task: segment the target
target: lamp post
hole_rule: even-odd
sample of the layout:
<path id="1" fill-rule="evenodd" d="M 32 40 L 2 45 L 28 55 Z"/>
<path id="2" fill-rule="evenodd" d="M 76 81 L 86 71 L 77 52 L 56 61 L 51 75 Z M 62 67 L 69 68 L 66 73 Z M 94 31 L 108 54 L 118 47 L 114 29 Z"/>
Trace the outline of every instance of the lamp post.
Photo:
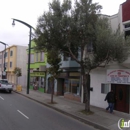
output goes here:
<path id="1" fill-rule="evenodd" d="M 1 44 L 5 45 L 5 48 L 4 53 L 5 51 L 4 56 L 4 70 L 2 74 L 2 78 L 4 75 L 4 80 L 6 78 L 6 74 L 5 69 L 6 71 L 5 59 L 6 49 L 6 45 L 9 45 L 1 41 L 0 42 Z"/>
<path id="2" fill-rule="evenodd" d="M 29 94 L 29 90 L 30 80 L 30 57 L 31 43 L 31 32 L 33 28 L 35 30 L 32 26 L 25 22 L 17 19 L 12 18 L 13 20 L 12 26 L 13 25 L 14 26 L 15 25 L 15 21 L 19 22 L 25 25 L 30 29 L 29 42 L 28 55 L 28 67 L 27 80 L 27 94 Z"/>

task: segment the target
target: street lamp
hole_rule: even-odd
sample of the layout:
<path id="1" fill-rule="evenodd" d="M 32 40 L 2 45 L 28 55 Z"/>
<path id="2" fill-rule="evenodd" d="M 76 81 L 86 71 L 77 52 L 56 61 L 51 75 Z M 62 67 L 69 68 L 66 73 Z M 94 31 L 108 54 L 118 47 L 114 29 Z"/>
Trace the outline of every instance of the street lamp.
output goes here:
<path id="1" fill-rule="evenodd" d="M 5 48 L 4 53 L 5 51 L 4 56 L 4 70 L 2 74 L 2 78 L 4 75 L 4 78 L 6 78 L 6 74 L 5 69 L 6 71 L 5 59 L 6 49 L 6 45 L 9 45 L 1 41 L 0 42 L 1 44 L 5 45 Z"/>
<path id="2" fill-rule="evenodd" d="M 28 70 L 27 83 L 27 94 L 29 94 L 29 90 L 30 80 L 30 57 L 31 43 L 31 30 L 34 29 L 35 30 L 32 26 L 25 22 L 17 19 L 12 18 L 13 20 L 12 26 L 13 25 L 14 26 L 15 25 L 15 21 L 19 22 L 27 26 L 30 30 L 29 40 L 29 44 L 28 57 Z"/>

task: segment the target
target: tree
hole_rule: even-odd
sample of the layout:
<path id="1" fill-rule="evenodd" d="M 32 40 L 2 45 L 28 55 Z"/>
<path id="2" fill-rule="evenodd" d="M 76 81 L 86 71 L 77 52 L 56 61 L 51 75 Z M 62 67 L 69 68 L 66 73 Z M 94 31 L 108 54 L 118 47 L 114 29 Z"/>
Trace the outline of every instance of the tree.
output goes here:
<path id="1" fill-rule="evenodd" d="M 50 50 L 48 49 L 58 50 L 61 54 L 65 54 L 71 56 L 80 66 L 82 79 L 82 83 L 84 91 L 85 99 L 85 110 L 90 113 L 90 71 L 98 67 L 104 67 L 108 64 L 112 62 L 122 62 L 126 60 L 128 56 L 129 52 L 129 43 L 130 43 L 128 39 L 124 39 L 124 37 L 119 31 L 113 32 L 110 26 L 107 18 L 102 18 L 99 11 L 103 8 L 97 3 L 92 3 L 92 0 L 76 0 L 73 9 L 72 7 L 71 0 L 64 0 L 62 5 L 59 0 L 53 0 L 49 5 L 49 11 L 44 13 L 40 18 L 39 16 L 36 32 L 36 42 L 38 50 L 43 49 Z M 78 56 L 79 54 L 80 58 L 77 58 Z"/>
<path id="2" fill-rule="evenodd" d="M 51 103 L 53 103 L 53 99 L 54 89 L 54 82 L 56 78 L 57 80 L 57 76 L 61 73 L 60 67 L 61 63 L 60 64 L 61 60 L 61 57 L 59 53 L 58 52 L 58 51 L 53 50 L 49 50 L 47 54 L 47 62 L 48 62 L 50 66 L 47 70 L 47 72 L 51 75 L 50 79 L 52 83 L 51 99 Z"/>
<path id="3" fill-rule="evenodd" d="M 16 76 L 17 77 L 16 82 L 17 86 L 18 84 L 18 77 L 22 76 L 21 69 L 22 68 L 16 67 L 15 68 L 13 72 Z"/>

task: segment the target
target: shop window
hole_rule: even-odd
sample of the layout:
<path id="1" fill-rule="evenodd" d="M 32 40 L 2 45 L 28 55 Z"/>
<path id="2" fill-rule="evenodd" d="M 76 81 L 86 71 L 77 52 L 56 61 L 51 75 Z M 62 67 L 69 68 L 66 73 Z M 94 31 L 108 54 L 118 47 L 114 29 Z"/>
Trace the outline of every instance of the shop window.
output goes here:
<path id="1" fill-rule="evenodd" d="M 67 79 L 66 78 L 64 84 L 65 92 L 70 92 L 70 87 L 69 89 L 70 84 L 69 86 L 69 80 Z"/>
<path id="2" fill-rule="evenodd" d="M 68 79 L 70 80 L 66 79 L 64 83 L 65 88 L 65 92 L 68 93 L 72 93 L 78 95 L 80 95 L 80 90 L 79 83 L 79 79 Z"/>
<path id="3" fill-rule="evenodd" d="M 102 82 L 101 87 L 101 93 L 106 94 L 109 92 L 109 84 L 103 84 Z"/>

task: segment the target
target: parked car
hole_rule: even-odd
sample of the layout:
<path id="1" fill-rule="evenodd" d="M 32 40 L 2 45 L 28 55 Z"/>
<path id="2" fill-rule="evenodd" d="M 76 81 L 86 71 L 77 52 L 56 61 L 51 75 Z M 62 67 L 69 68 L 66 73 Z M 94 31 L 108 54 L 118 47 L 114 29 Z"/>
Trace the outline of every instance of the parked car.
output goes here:
<path id="1" fill-rule="evenodd" d="M 8 92 L 11 93 L 13 89 L 13 85 L 9 83 L 7 79 L 0 79 L 0 92 L 2 90 L 3 92 L 3 90 Z"/>

